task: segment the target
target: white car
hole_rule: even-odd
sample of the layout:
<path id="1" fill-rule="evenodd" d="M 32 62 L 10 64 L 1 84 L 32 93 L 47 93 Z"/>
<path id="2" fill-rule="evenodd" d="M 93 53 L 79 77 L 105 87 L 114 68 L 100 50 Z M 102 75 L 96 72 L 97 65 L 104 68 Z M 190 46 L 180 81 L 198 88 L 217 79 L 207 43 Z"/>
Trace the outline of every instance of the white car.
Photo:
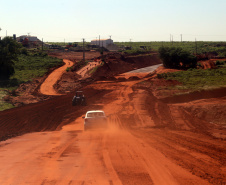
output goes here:
<path id="1" fill-rule="evenodd" d="M 94 110 L 90 111 L 87 111 L 87 112 L 84 118 L 84 130 L 86 130 L 92 128 L 107 128 L 108 125 L 107 118 L 104 111 L 100 110 Z"/>

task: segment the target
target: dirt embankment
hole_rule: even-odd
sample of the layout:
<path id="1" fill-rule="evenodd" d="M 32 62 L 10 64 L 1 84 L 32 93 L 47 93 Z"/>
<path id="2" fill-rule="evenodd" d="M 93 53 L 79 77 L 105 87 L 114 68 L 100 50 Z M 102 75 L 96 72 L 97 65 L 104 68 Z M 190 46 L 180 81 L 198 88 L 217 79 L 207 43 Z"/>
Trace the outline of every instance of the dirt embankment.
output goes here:
<path id="1" fill-rule="evenodd" d="M 75 72 L 77 71 L 72 72 L 70 71 L 66 73 L 63 74 L 59 81 L 55 84 L 55 88 L 61 93 L 64 93 L 72 91 L 81 88 L 84 84 L 89 83 L 91 83 L 97 80 L 116 80 L 115 77 L 116 75 L 136 69 L 137 69 L 153 65 L 162 63 L 157 54 L 150 55 L 136 56 L 130 56 L 124 57 L 122 54 L 118 53 L 108 53 L 103 56 L 96 57 L 93 56 L 95 55 L 89 55 L 95 57 L 93 58 L 92 58 L 94 61 L 99 58 L 100 60 L 101 58 L 106 62 L 101 62 L 104 64 L 100 66 L 97 69 L 94 73 L 90 75 L 86 75 L 86 79 L 81 79 L 81 77 Z M 88 74 L 90 70 L 86 70 L 86 74 Z"/>
<path id="2" fill-rule="evenodd" d="M 93 76 L 94 79 L 108 78 L 113 77 L 119 74 L 127 72 L 132 70 L 150 66 L 152 65 L 161 64 L 162 62 L 159 58 L 157 54 L 152 54 L 152 55 L 132 56 L 128 56 L 124 57 L 123 55 L 120 55 L 116 57 L 115 58 L 111 57 L 105 59 L 106 62 L 105 63 L 102 67 L 97 69 L 97 70 Z"/>

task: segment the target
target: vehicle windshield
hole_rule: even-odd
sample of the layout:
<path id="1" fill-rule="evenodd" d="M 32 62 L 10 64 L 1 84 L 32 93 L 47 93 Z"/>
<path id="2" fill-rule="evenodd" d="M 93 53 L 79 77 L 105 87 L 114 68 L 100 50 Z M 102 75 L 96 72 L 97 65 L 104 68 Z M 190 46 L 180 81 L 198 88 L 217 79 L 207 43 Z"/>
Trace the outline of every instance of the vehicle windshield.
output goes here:
<path id="1" fill-rule="evenodd" d="M 88 117 L 100 117 L 104 116 L 104 113 L 102 112 L 90 112 L 92 113 L 88 113 L 87 116 Z"/>

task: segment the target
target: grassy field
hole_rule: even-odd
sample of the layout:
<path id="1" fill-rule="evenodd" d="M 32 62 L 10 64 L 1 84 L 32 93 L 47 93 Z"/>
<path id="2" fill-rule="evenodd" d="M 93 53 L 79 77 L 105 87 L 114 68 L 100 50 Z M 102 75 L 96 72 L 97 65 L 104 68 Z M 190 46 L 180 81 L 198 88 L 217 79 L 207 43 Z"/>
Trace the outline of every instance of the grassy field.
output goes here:
<path id="1" fill-rule="evenodd" d="M 57 66 L 62 65 L 63 63 L 61 59 L 59 59 L 47 56 L 48 55 L 44 56 L 40 55 L 29 55 L 31 56 L 21 55 L 19 57 L 19 62 L 16 62 L 15 65 L 15 74 L 11 77 L 17 79 L 21 82 L 24 82 L 32 80 L 34 78 L 42 76 L 51 68 Z"/>
<path id="2" fill-rule="evenodd" d="M 42 76 L 51 68 L 57 66 L 64 64 L 63 63 L 62 59 L 58 59 L 56 58 L 50 57 L 46 54 L 40 53 L 33 53 L 35 54 L 30 54 L 26 55 L 22 54 L 18 57 L 19 60 L 15 62 L 15 74 L 7 81 L 1 81 L 0 84 L 0 88 L 4 88 L 6 89 L 14 87 L 16 87 L 20 84 L 24 82 L 30 81 L 35 78 L 38 77 Z"/>
<path id="3" fill-rule="evenodd" d="M 209 69 L 205 70 L 201 69 L 190 69 L 186 71 L 180 71 L 172 73 L 168 73 L 158 74 L 157 77 L 159 78 L 163 78 L 169 80 L 175 80 L 180 81 L 182 85 L 175 86 L 176 89 L 189 89 L 193 90 L 208 89 L 212 89 L 222 87 L 226 87 L 226 65 L 222 65 L 217 69 Z"/>
<path id="4" fill-rule="evenodd" d="M 205 42 L 200 41 L 196 42 L 116 42 L 114 43 L 120 47 L 125 46 L 133 47 L 132 48 L 133 50 L 141 48 L 139 47 L 142 46 L 146 46 L 148 50 L 153 49 L 151 50 L 158 51 L 159 48 L 163 46 L 168 47 L 180 47 L 192 53 L 196 53 L 196 47 L 197 49 L 197 54 L 200 54 L 206 52 L 215 52 L 219 53 L 219 56 L 224 57 L 226 57 L 226 42 Z"/>
<path id="5" fill-rule="evenodd" d="M 168 47 L 180 47 L 192 53 L 203 54 L 201 53 L 208 52 L 215 52 L 219 53 L 219 56 L 224 57 L 226 57 L 226 42 L 207 42 L 201 41 L 193 42 L 189 41 L 179 42 L 161 42 L 157 41 L 155 42 L 115 42 L 113 43 L 120 47 L 118 48 L 123 48 L 124 46 L 131 47 L 133 48 L 131 49 L 136 51 L 140 50 L 140 46 L 146 46 L 147 50 L 158 51 L 159 47 L 165 46 Z M 56 44 L 62 46 L 64 46 L 68 44 L 69 43 L 59 42 L 53 42 L 48 44 Z M 81 46 L 84 44 L 81 42 L 77 42 L 78 45 Z M 89 42 L 85 42 L 85 47 L 91 43 Z M 128 50 L 128 52 L 134 52 Z"/>
<path id="6" fill-rule="evenodd" d="M 50 57 L 46 54 L 41 52 L 36 52 L 32 53 L 29 53 L 25 55 L 23 54 L 20 55 L 17 62 L 15 62 L 15 73 L 9 80 L 5 81 L 0 81 L 0 111 L 11 108 L 14 106 L 10 104 L 3 101 L 3 97 L 7 95 L 7 91 L 11 91 L 17 88 L 20 84 L 25 82 L 32 81 L 34 78 L 43 76 L 47 73 L 50 68 L 58 66 L 63 64 L 63 63 L 62 59 L 58 59 L 56 58 Z"/>

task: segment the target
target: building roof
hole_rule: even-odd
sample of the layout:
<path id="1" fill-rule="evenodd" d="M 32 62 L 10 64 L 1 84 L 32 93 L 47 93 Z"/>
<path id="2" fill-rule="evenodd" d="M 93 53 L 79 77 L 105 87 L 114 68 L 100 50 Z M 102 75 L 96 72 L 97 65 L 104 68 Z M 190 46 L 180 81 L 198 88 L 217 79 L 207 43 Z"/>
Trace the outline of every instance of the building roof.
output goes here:
<path id="1" fill-rule="evenodd" d="M 22 35 L 18 37 L 36 37 L 37 39 L 37 36 L 24 35 Z"/>

